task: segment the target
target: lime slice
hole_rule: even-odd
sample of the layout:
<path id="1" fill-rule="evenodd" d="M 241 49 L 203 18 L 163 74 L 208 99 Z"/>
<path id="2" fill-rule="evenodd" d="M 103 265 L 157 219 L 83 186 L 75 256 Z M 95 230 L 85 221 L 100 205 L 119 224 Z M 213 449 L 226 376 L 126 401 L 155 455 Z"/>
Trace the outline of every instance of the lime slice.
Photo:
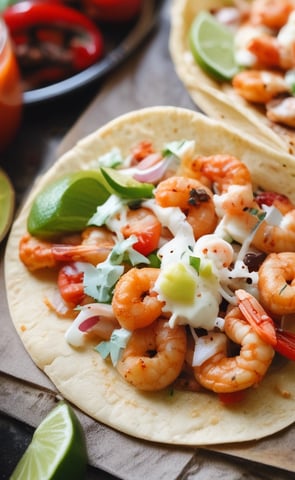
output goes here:
<path id="1" fill-rule="evenodd" d="M 87 465 L 87 453 L 84 435 L 81 425 L 73 410 L 65 402 L 61 401 L 44 419 L 35 431 L 31 442 L 12 474 L 9 480 L 21 480 L 36 479 L 48 480 L 84 479 Z"/>
<path id="2" fill-rule="evenodd" d="M 15 195 L 13 187 L 8 177 L 4 171 L 0 169 L 0 242 L 4 238 L 8 231 L 13 217 L 15 200 Z"/>
<path id="3" fill-rule="evenodd" d="M 153 184 L 140 182 L 134 179 L 134 178 L 119 171 L 111 168 L 103 167 L 101 170 L 105 180 L 113 190 L 116 193 L 120 196 L 132 199 L 148 198 L 152 197 L 154 188 L 155 188 Z"/>
<path id="4" fill-rule="evenodd" d="M 200 66 L 203 69 L 218 80 L 231 80 L 234 75 L 238 72 L 239 68 L 236 62 L 234 52 L 234 35 L 230 30 L 221 24 L 207 11 L 201 11 L 194 20 L 191 27 L 189 35 L 190 47 L 196 61 Z"/>
<path id="5" fill-rule="evenodd" d="M 80 231 L 85 228 L 89 219 L 95 213 L 97 206 L 105 202 L 110 194 L 104 185 L 105 181 L 100 171 L 83 171 L 67 175 L 54 182 L 40 192 L 35 199 L 30 211 L 27 225 L 29 233 L 36 236 L 47 238 L 65 232 L 71 232 Z"/>

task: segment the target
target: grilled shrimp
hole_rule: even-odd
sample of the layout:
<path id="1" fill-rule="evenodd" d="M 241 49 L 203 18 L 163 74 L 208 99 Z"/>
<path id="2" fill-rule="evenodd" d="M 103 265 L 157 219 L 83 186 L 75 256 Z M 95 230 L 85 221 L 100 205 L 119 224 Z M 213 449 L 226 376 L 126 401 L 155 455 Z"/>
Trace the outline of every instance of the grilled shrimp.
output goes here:
<path id="1" fill-rule="evenodd" d="M 198 156 L 192 159 L 185 159 L 181 167 L 184 174 L 196 178 L 205 183 L 220 195 L 214 197 L 215 205 L 217 209 L 221 209 L 225 212 L 230 213 L 238 209 L 239 210 L 252 205 L 253 201 L 253 196 L 251 180 L 251 175 L 246 165 L 234 156 L 219 154 L 221 155 L 202 156 Z"/>
<path id="2" fill-rule="evenodd" d="M 185 327 L 179 326 L 171 328 L 167 320 L 161 318 L 144 328 L 135 330 L 132 335 L 117 365 L 118 371 L 125 380 L 140 390 L 149 391 L 155 391 L 160 390 L 168 386 L 174 382 L 178 376 L 183 366 L 185 359 L 187 341 Z"/>
<path id="3" fill-rule="evenodd" d="M 274 355 L 274 350 L 271 345 L 264 342 L 254 330 L 252 326 L 246 321 L 238 307 L 234 307 L 226 314 L 224 327 L 226 335 L 235 343 L 241 345 L 240 353 L 233 357 L 228 357 L 226 350 L 223 346 L 219 352 L 211 357 L 202 364 L 194 368 L 196 378 L 203 387 L 216 392 L 233 392 L 245 389 L 256 385 L 262 380 L 270 365 Z"/>
<path id="4" fill-rule="evenodd" d="M 270 35 L 262 35 L 253 38 L 247 45 L 247 50 L 256 57 L 256 66 L 260 68 L 273 69 L 280 69 L 284 71 L 294 68 L 295 64 L 295 43 L 291 42 L 289 45 L 281 44 L 278 38 Z"/>
<path id="5" fill-rule="evenodd" d="M 258 284 L 260 299 L 263 306 L 271 313 L 277 315 L 283 315 L 295 313 L 295 253 L 291 252 L 283 252 L 281 253 L 272 253 L 265 259 L 259 270 L 259 277 Z"/>
<path id="6" fill-rule="evenodd" d="M 271 29 L 280 29 L 288 20 L 290 13 L 295 9 L 293 0 L 254 0 L 252 3 L 250 13 L 250 22 L 255 25 L 263 25 Z"/>
<path id="7" fill-rule="evenodd" d="M 157 293 L 153 291 L 154 284 L 158 277 L 160 270 L 156 268 L 145 267 L 140 269 L 134 267 L 122 275 L 116 284 L 112 301 L 112 305 L 115 316 L 122 327 L 132 331 L 136 329 L 145 327 L 157 319 L 162 313 L 163 302 L 159 301 L 157 297 Z"/>
<path id="8" fill-rule="evenodd" d="M 275 72 L 264 70 L 245 70 L 235 75 L 232 81 L 233 87 L 239 95 L 249 102 L 261 104 L 266 104 L 280 94 L 289 92 L 289 88 L 282 74 Z"/>
<path id="9" fill-rule="evenodd" d="M 26 233 L 21 239 L 19 246 L 19 254 L 21 261 L 25 264 L 28 269 L 32 271 L 44 268 L 51 268 L 55 267 L 61 262 L 85 261 L 93 264 L 97 264 L 105 260 L 110 252 L 114 244 L 112 236 L 104 227 L 89 227 L 81 234 L 80 244 L 52 243 L 48 241 L 41 240 Z"/>
<path id="10" fill-rule="evenodd" d="M 266 253 L 274 253 L 290 251 L 295 251 L 295 208 L 283 216 L 281 222 L 277 225 L 273 225 L 263 220 L 258 227 L 252 242 L 253 245 L 260 250 Z"/>
<path id="11" fill-rule="evenodd" d="M 266 108 L 266 112 L 267 118 L 273 122 L 281 124 L 290 127 L 295 128 L 295 98 L 292 96 L 288 97 L 275 99 L 267 103 Z"/>
<path id="12" fill-rule="evenodd" d="M 191 225 L 196 240 L 203 235 L 208 234 L 213 232 L 217 224 L 217 218 L 213 201 L 213 197 L 211 191 L 198 180 L 181 176 L 173 176 L 159 183 L 155 191 L 155 197 L 156 203 L 163 207 L 179 207 L 185 213 L 187 221 Z"/>

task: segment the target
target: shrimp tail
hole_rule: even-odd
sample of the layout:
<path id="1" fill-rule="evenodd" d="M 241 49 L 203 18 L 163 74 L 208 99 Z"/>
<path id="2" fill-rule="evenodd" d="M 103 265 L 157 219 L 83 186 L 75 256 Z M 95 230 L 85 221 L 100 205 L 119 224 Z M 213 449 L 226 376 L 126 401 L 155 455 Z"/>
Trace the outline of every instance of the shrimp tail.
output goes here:
<path id="1" fill-rule="evenodd" d="M 277 345 L 277 338 L 275 326 L 273 321 L 265 311 L 258 301 L 254 297 L 244 290 L 240 289 L 235 292 L 238 299 L 238 304 L 239 308 L 247 320 L 256 332 L 261 338 L 263 340 L 274 347 Z"/>
<path id="2" fill-rule="evenodd" d="M 110 252 L 111 251 L 111 247 L 82 244 L 73 246 L 69 245 L 56 244 L 52 246 L 52 255 L 56 261 L 87 261 L 90 263 L 97 264 L 105 260 Z"/>
<path id="3" fill-rule="evenodd" d="M 295 361 L 295 333 L 278 329 L 276 329 L 276 334 L 277 342 L 275 347 L 274 347 L 276 351 L 282 355 L 290 360 Z"/>
<path id="4" fill-rule="evenodd" d="M 239 302 L 239 307 L 244 316 L 250 324 L 264 341 L 273 346 L 274 350 L 291 361 L 295 361 L 295 333 L 275 327 L 273 320 L 267 314 L 257 300 L 247 292 L 241 289 L 240 289 L 235 292 Z"/>

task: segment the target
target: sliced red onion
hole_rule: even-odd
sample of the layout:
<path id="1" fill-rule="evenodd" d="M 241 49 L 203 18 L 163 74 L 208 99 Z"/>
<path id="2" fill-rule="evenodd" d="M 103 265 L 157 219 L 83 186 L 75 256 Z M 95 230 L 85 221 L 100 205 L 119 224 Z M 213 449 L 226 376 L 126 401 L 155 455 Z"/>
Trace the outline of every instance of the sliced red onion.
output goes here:
<path id="1" fill-rule="evenodd" d="M 133 176 L 137 181 L 151 183 L 155 183 L 161 180 L 163 177 L 168 167 L 171 162 L 171 157 L 167 157 L 162 160 L 156 164 L 150 167 L 145 170 L 140 170 L 138 169 L 137 171 Z"/>
<path id="2" fill-rule="evenodd" d="M 73 318 L 73 309 L 67 305 L 63 298 L 62 298 L 58 289 L 56 289 L 51 295 L 46 297 L 45 302 L 48 307 L 56 313 L 59 317 L 68 318 Z"/>
<path id="3" fill-rule="evenodd" d="M 104 340 L 109 340 L 113 330 L 121 328 L 118 322 L 115 317 L 111 318 L 100 316 L 94 316 L 87 319 L 80 324 L 79 330 L 83 332 L 88 332 L 94 333 Z"/>
<path id="4" fill-rule="evenodd" d="M 153 166 L 154 166 L 163 160 L 163 157 L 158 153 L 152 153 L 147 156 L 137 164 L 136 168 L 140 170 L 145 170 Z"/>
<path id="5" fill-rule="evenodd" d="M 96 323 L 99 322 L 101 316 L 102 317 L 112 320 L 115 318 L 113 313 L 112 306 L 107 304 L 95 303 L 91 303 L 93 304 L 88 304 L 83 307 L 74 321 L 65 334 L 66 341 L 71 345 L 77 347 L 82 346 L 83 344 L 86 333 L 89 329 L 89 328 L 93 328 Z"/>
<path id="6" fill-rule="evenodd" d="M 118 330 L 122 328 L 115 317 L 112 319 L 104 317 L 99 317 L 99 322 L 98 322 L 92 327 L 90 331 L 99 337 L 100 339 L 105 340 L 110 340 L 110 338 L 114 330 Z"/>
<path id="7" fill-rule="evenodd" d="M 79 327 L 78 327 L 81 332 L 86 332 L 96 325 L 100 318 L 99 316 L 92 316 L 94 317 L 90 317 L 80 323 Z"/>
<path id="8" fill-rule="evenodd" d="M 132 177 L 136 180 L 140 182 L 147 183 L 156 183 L 162 179 L 168 167 L 171 162 L 171 157 L 165 157 L 160 161 L 143 169 L 144 165 L 141 165 L 141 167 L 135 167 L 127 169 L 122 170 L 122 173 L 133 176 Z M 144 160 L 140 163 L 143 164 Z"/>
<path id="9" fill-rule="evenodd" d="M 226 355 L 227 345 L 227 338 L 225 334 L 217 332 L 213 332 L 209 334 L 201 337 L 197 337 L 194 352 L 192 364 L 193 367 L 202 365 L 204 362 L 217 353 L 222 352 Z"/>
<path id="10" fill-rule="evenodd" d="M 98 303 L 94 302 L 96 303 L 91 303 L 83 306 L 80 311 L 88 312 L 89 316 L 91 315 L 92 316 L 97 315 L 109 318 L 114 318 L 113 308 L 110 304 Z"/>

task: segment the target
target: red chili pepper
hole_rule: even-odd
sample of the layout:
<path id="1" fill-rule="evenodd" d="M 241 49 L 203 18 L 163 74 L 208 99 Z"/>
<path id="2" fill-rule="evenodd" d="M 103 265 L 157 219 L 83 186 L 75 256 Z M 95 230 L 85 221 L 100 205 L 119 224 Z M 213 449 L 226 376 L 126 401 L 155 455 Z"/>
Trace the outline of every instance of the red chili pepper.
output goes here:
<path id="1" fill-rule="evenodd" d="M 56 3 L 41 1 L 22 1 L 6 9 L 3 14 L 4 19 L 9 29 L 12 38 L 16 46 L 16 54 L 20 47 L 26 48 L 27 53 L 38 51 L 41 55 L 60 55 L 60 64 L 64 63 L 64 69 L 65 73 L 69 74 L 85 69 L 100 59 L 103 54 L 104 44 L 102 34 L 96 25 L 83 14 L 72 8 Z M 55 57 L 51 63 L 58 63 Z M 30 60 L 38 56 L 32 54 Z M 23 58 L 24 65 L 27 58 Z M 45 62 L 47 67 L 49 62 Z M 51 45 L 51 51 L 48 46 Z"/>

